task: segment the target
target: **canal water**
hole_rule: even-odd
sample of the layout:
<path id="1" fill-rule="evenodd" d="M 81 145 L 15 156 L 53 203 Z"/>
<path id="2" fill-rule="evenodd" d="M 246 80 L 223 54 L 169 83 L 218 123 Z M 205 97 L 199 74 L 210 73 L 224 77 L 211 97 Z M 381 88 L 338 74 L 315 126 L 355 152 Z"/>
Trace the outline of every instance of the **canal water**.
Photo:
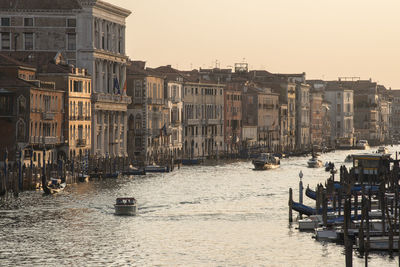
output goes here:
<path id="1" fill-rule="evenodd" d="M 43 196 L 38 192 L 23 193 L 18 203 L 18 208 L 13 210 L 0 210 L 0 266 L 227 266 L 344 266 L 343 246 L 330 243 L 320 243 L 312 238 L 312 233 L 300 232 L 288 223 L 288 187 L 294 188 L 294 199 L 298 200 L 299 170 L 304 173 L 303 182 L 313 187 L 319 182 L 324 182 L 329 175 L 323 169 L 306 168 L 308 157 L 297 157 L 282 160 L 280 169 L 268 171 L 253 171 L 251 161 L 221 162 L 212 166 L 185 167 L 168 174 L 153 174 L 141 177 L 96 181 L 71 186 L 57 196 Z M 138 201 L 138 215 L 134 217 L 115 217 L 113 206 L 115 199 L 123 196 L 134 196 Z M 398 266 L 398 258 L 390 259 L 386 254 L 371 254 L 370 266 Z M 339 151 L 322 155 L 321 160 L 334 162 L 338 168 L 347 154 L 359 151 Z M 364 260 L 354 255 L 354 266 L 362 266 Z M 400 147 L 389 147 L 393 151 L 400 151 Z M 305 203 L 312 205 L 312 201 L 304 197 Z"/>

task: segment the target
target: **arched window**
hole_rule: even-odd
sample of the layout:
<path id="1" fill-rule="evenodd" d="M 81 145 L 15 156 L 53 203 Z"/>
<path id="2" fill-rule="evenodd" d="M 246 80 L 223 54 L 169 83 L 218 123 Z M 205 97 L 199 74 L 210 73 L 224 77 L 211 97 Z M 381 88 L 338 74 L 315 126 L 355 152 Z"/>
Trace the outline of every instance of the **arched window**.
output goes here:
<path id="1" fill-rule="evenodd" d="M 17 123 L 17 141 L 24 141 L 25 139 L 25 124 L 23 120 L 21 118 Z"/>

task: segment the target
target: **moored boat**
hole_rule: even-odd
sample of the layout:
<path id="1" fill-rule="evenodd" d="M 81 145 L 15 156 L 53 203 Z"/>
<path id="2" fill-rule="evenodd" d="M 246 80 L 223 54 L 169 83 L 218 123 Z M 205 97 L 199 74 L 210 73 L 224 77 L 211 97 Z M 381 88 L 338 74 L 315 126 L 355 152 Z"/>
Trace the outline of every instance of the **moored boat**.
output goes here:
<path id="1" fill-rule="evenodd" d="M 156 173 L 170 172 L 169 171 L 168 167 L 164 166 L 153 165 L 150 165 L 146 166 L 144 170 L 146 170 L 144 171 L 149 173 L 151 172 Z"/>
<path id="2" fill-rule="evenodd" d="M 370 148 L 367 140 L 359 140 L 356 145 L 356 148 L 359 149 L 365 150 Z"/>
<path id="3" fill-rule="evenodd" d="M 309 159 L 307 163 L 309 168 L 317 168 L 322 167 L 323 164 L 321 160 L 319 159 L 317 154 L 313 154 L 312 156 L 313 157 Z"/>
<path id="4" fill-rule="evenodd" d="M 44 193 L 48 195 L 51 194 L 55 194 L 60 192 L 64 190 L 66 186 L 66 184 L 65 182 L 61 182 L 61 179 L 59 179 L 51 178 L 50 182 L 48 184 L 44 183 L 43 185 L 43 189 Z"/>
<path id="5" fill-rule="evenodd" d="M 266 170 L 278 168 L 280 166 L 280 162 L 279 158 L 273 156 L 272 154 L 268 153 L 261 153 L 260 156 L 252 161 L 255 170 Z"/>
<path id="6" fill-rule="evenodd" d="M 377 153 L 385 154 L 389 154 L 387 153 L 389 152 L 387 148 L 383 146 L 380 146 L 377 151 Z"/>
<path id="7" fill-rule="evenodd" d="M 114 205 L 115 211 L 115 215 L 123 215 L 132 216 L 136 215 L 137 206 L 136 205 L 136 199 L 132 197 L 126 197 L 122 198 L 117 198 L 116 200 L 116 204 Z"/>
<path id="8" fill-rule="evenodd" d="M 121 173 L 124 175 L 145 175 L 146 173 L 145 169 L 143 168 L 136 168 L 132 166 L 129 166 L 128 170 L 127 170 Z"/>
<path id="9" fill-rule="evenodd" d="M 308 217 L 303 219 L 298 220 L 298 229 L 302 231 L 313 230 L 316 228 L 320 227 L 322 223 L 322 215 L 312 215 Z"/>

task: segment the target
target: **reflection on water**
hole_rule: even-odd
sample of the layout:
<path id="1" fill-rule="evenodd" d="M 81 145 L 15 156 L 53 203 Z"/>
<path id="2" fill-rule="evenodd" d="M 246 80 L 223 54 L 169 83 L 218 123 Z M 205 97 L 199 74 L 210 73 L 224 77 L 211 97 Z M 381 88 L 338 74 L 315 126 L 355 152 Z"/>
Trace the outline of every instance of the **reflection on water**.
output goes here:
<path id="1" fill-rule="evenodd" d="M 126 177 L 121 179 L 97 181 L 70 186 L 63 193 L 53 196 L 44 196 L 37 192 L 23 193 L 17 209 L 0 211 L 0 266 L 59 266 L 63 265 L 80 266 L 152 266 L 156 265 L 209 266 L 223 265 L 305 266 L 344 266 L 343 247 L 331 243 L 323 244 L 311 239 L 312 233 L 301 233 L 288 223 L 288 187 L 294 188 L 294 198 L 298 199 L 298 173 L 301 169 L 304 174 L 303 182 L 313 187 L 326 179 L 328 174 L 322 169 L 310 169 L 306 167 L 308 156 L 281 160 L 281 168 L 270 171 L 253 171 L 251 162 L 232 162 L 206 166 L 184 167 L 169 174 L 153 174 L 142 177 Z M 138 215 L 134 217 L 114 216 L 113 205 L 116 197 L 133 196 L 138 200 Z M 338 167 L 350 151 L 339 151 L 322 155 L 322 161 L 333 161 Z M 390 260 L 386 255 L 372 254 L 370 265 L 397 265 L 397 260 Z M 354 265 L 363 265 L 363 259 L 354 257 Z M 304 198 L 306 204 L 312 204 L 311 200 Z"/>

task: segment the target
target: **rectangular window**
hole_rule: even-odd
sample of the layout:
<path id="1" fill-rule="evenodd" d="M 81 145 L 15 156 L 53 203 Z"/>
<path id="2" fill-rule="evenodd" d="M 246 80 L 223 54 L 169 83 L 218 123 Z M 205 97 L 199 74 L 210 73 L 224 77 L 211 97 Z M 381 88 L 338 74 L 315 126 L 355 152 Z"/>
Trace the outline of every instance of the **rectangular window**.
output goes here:
<path id="1" fill-rule="evenodd" d="M 32 33 L 24 33 L 24 44 L 25 50 L 33 50 L 34 46 L 34 34 Z"/>
<path id="2" fill-rule="evenodd" d="M 75 19 L 69 18 L 71 19 L 67 19 L 67 27 L 76 27 L 76 19 Z"/>
<path id="3" fill-rule="evenodd" d="M 76 50 L 76 34 L 74 33 L 68 33 L 67 36 L 67 49 L 70 50 Z"/>
<path id="4" fill-rule="evenodd" d="M 0 25 L 3 26 L 10 26 L 10 18 L 1 18 L 1 24 Z"/>
<path id="5" fill-rule="evenodd" d="M 10 50 L 10 33 L 0 33 L 1 43 L 1 50 Z"/>
<path id="6" fill-rule="evenodd" d="M 33 18 L 24 18 L 24 26 L 27 27 L 32 27 L 33 25 Z"/>

